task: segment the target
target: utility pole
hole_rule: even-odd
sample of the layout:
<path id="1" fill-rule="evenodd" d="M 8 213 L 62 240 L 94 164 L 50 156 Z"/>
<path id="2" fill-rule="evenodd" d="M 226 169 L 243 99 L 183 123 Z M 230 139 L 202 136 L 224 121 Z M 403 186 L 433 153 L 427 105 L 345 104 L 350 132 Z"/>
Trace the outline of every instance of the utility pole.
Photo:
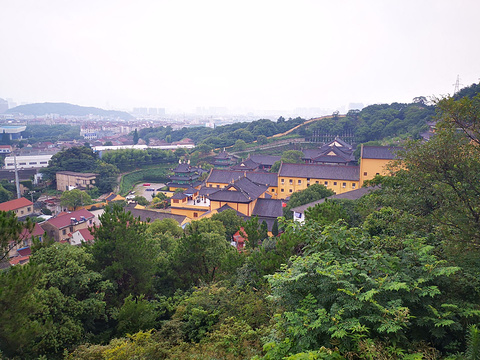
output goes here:
<path id="1" fill-rule="evenodd" d="M 17 194 L 17 198 L 18 200 L 21 196 L 20 192 L 19 179 L 17 165 L 16 159 L 16 155 L 14 152 L 14 162 L 15 176 L 16 190 Z"/>

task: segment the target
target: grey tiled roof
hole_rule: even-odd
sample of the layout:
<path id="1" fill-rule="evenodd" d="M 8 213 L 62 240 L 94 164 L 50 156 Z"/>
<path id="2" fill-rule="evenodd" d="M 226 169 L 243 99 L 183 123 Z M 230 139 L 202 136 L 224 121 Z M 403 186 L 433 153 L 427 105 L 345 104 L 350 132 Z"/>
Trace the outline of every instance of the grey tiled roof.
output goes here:
<path id="1" fill-rule="evenodd" d="M 273 166 L 273 165 L 276 161 L 280 161 L 281 157 L 282 156 L 266 155 L 255 155 L 254 154 L 250 155 L 250 157 L 251 160 L 258 164 L 269 166 Z"/>
<path id="2" fill-rule="evenodd" d="M 401 147 L 375 146 L 362 146 L 362 153 L 361 157 L 367 159 L 387 159 L 392 160 L 398 158 L 396 154 L 401 151 L 405 149 Z"/>
<path id="3" fill-rule="evenodd" d="M 277 218 L 283 216 L 282 200 L 278 199 L 267 199 L 259 198 L 252 213 L 252 216 L 266 217 L 273 218 Z"/>
<path id="4" fill-rule="evenodd" d="M 341 199 L 356 200 L 360 198 L 366 194 L 378 188 L 376 187 L 364 187 L 354 190 L 350 191 L 340 194 L 336 194 L 329 197 L 325 198 L 303 205 L 296 207 L 291 209 L 292 212 L 300 213 L 304 213 L 306 209 L 322 203 L 327 199 Z"/>
<path id="5" fill-rule="evenodd" d="M 175 199 L 180 200 L 187 198 L 187 194 L 186 196 L 185 194 L 181 192 L 178 192 L 174 194 L 171 198 L 171 199 Z"/>
<path id="6" fill-rule="evenodd" d="M 189 173 L 198 171 L 199 169 L 195 167 L 191 167 L 190 165 L 185 163 L 181 163 L 174 169 L 172 170 L 176 173 Z"/>
<path id="7" fill-rule="evenodd" d="M 210 187 L 202 186 L 199 192 L 199 195 L 203 196 L 207 196 L 216 192 L 220 191 L 221 189 L 214 187 Z"/>
<path id="8" fill-rule="evenodd" d="M 338 180 L 359 181 L 359 166 L 331 165 L 303 164 L 296 164 L 282 163 L 279 172 L 279 177 L 294 177 L 324 179 Z"/>
<path id="9" fill-rule="evenodd" d="M 262 185 L 258 185 L 244 177 L 228 185 L 223 189 L 210 195 L 210 200 L 231 202 L 248 203 L 256 199 L 268 189 L 268 187 Z"/>
<path id="10" fill-rule="evenodd" d="M 221 207 L 215 210 L 219 213 L 223 212 L 227 210 L 234 210 L 236 213 L 236 215 L 244 219 L 244 220 L 250 218 L 236 210 L 229 206 L 229 205 L 226 204 Z"/>
<path id="11" fill-rule="evenodd" d="M 231 167 L 232 170 L 253 170 L 258 168 L 260 164 L 256 162 L 249 158 L 236 165 L 232 166 Z"/>
<path id="12" fill-rule="evenodd" d="M 254 183 L 269 186 L 277 186 L 278 184 L 278 177 L 276 173 L 256 172 L 246 172 L 246 177 Z"/>
<path id="13" fill-rule="evenodd" d="M 143 209 L 136 209 L 131 207 L 127 207 L 126 206 L 125 211 L 130 211 L 132 215 L 136 218 L 140 217 L 140 221 L 146 222 L 149 218 L 151 223 L 152 222 L 157 219 L 161 220 L 166 218 L 170 218 L 175 220 L 176 221 L 180 224 L 184 221 L 186 217 L 182 215 L 177 215 L 149 210 Z"/>
<path id="14" fill-rule="evenodd" d="M 227 184 L 240 178 L 244 176 L 244 172 L 242 171 L 223 170 L 219 169 L 213 169 L 210 174 L 206 181 L 206 182 L 221 183 Z"/>

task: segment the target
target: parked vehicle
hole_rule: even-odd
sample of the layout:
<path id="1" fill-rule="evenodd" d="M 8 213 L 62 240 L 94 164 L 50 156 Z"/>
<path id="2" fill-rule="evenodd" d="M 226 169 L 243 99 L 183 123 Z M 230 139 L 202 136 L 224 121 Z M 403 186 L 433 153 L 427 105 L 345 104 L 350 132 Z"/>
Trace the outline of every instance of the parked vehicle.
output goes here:
<path id="1" fill-rule="evenodd" d="M 148 187 L 146 186 L 151 186 L 151 184 L 149 183 L 144 183 L 143 186 Z"/>

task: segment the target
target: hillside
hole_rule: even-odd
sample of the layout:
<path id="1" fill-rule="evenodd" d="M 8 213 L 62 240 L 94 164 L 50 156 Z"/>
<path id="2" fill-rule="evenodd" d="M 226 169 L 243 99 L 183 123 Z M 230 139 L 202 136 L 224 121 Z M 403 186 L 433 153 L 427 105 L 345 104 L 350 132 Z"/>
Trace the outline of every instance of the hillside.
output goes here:
<path id="1" fill-rule="evenodd" d="M 6 113 L 21 113 L 27 115 L 41 116 L 47 114 L 58 114 L 62 116 L 80 116 L 95 115 L 114 118 L 120 118 L 125 120 L 132 119 L 134 117 L 126 112 L 111 110 L 106 110 L 94 107 L 87 107 L 66 103 L 35 103 L 33 104 L 21 105 L 7 110 Z"/>

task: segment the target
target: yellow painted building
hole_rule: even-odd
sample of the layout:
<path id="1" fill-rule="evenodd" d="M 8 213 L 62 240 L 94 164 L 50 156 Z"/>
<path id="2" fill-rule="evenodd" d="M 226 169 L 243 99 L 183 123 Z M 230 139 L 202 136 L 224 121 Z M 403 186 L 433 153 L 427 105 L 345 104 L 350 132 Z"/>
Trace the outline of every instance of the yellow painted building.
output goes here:
<path id="1" fill-rule="evenodd" d="M 359 174 L 359 166 L 331 165 L 301 164 L 294 164 L 282 163 L 278 175 L 278 198 L 284 199 L 296 192 L 304 190 L 312 184 L 321 184 L 338 194 L 357 189 L 360 187 Z"/>
<path id="2" fill-rule="evenodd" d="M 366 146 L 362 145 L 361 148 L 360 171 L 360 185 L 363 186 L 364 181 L 373 179 L 377 175 L 385 176 L 390 174 L 387 165 L 397 158 L 397 153 L 403 150 L 403 148 L 397 147 L 373 146 Z"/>

